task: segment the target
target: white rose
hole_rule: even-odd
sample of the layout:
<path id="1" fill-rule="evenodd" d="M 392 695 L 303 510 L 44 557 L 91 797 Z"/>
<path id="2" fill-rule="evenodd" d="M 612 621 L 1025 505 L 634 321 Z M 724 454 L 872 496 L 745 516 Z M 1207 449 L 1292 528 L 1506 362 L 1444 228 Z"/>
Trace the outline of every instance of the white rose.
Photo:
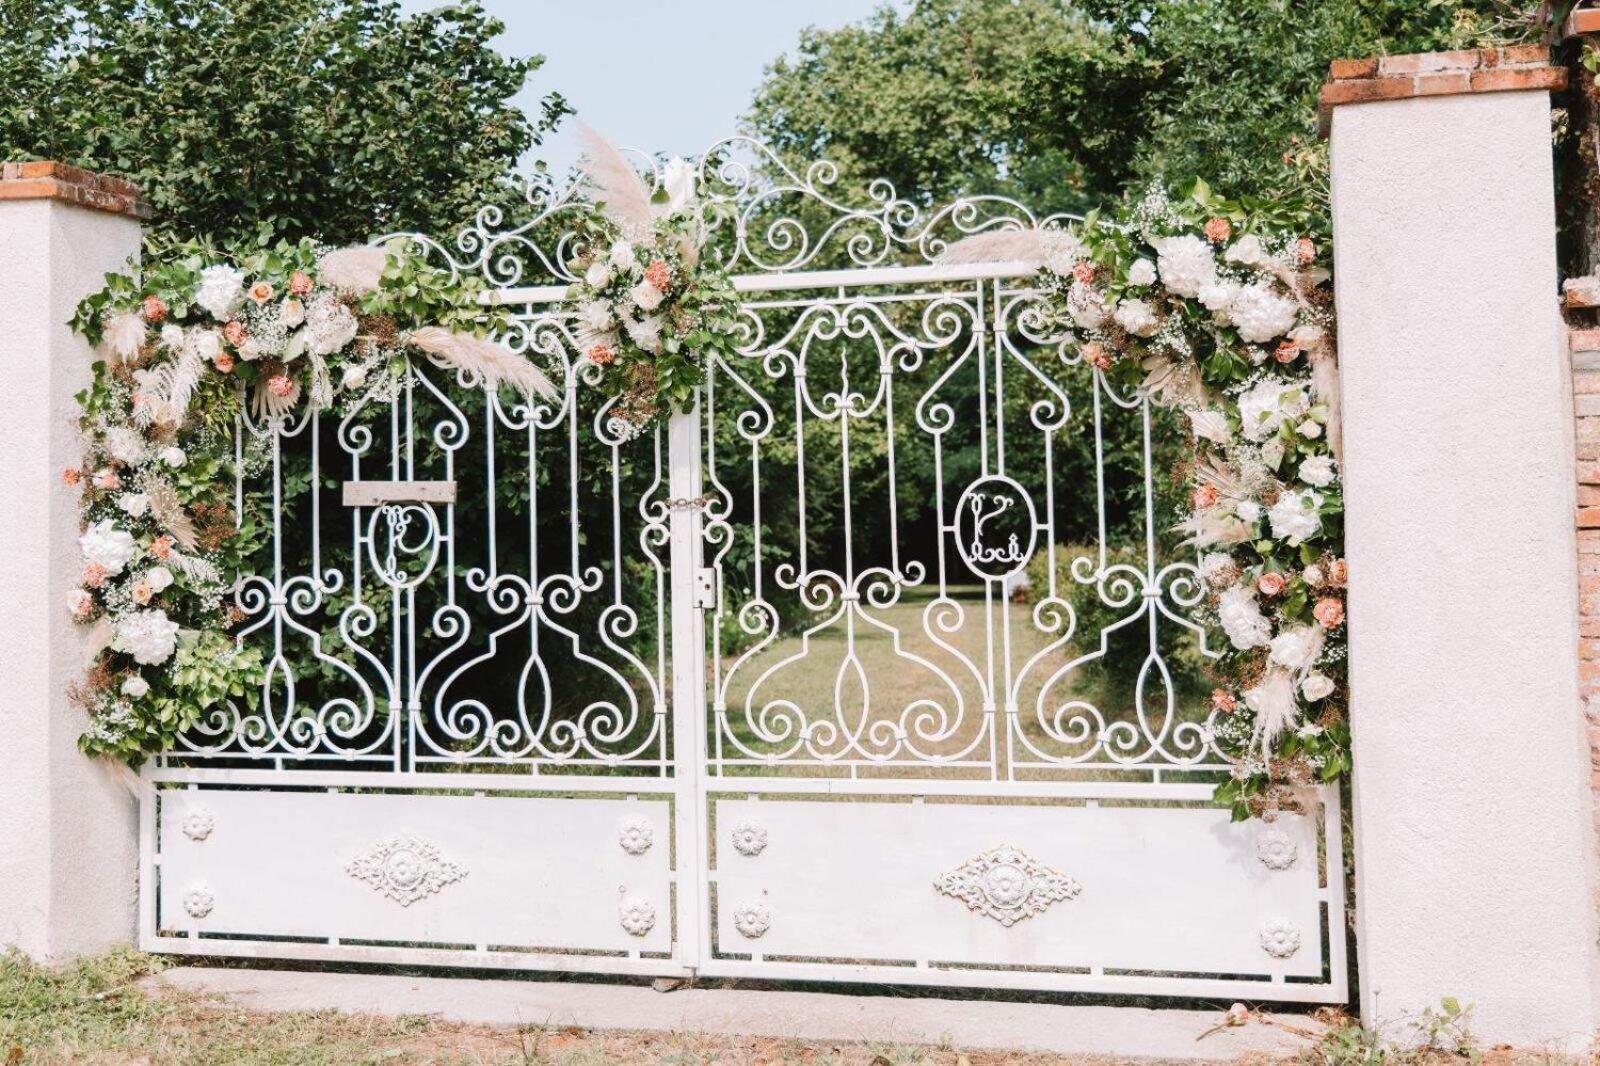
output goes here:
<path id="1" fill-rule="evenodd" d="M 1268 258 L 1266 251 L 1259 238 L 1252 234 L 1247 234 L 1234 243 L 1225 253 L 1225 257 L 1228 261 L 1249 266 L 1254 266 L 1266 262 Z"/>
<path id="2" fill-rule="evenodd" d="M 92 526 L 81 535 L 79 542 L 83 557 L 86 563 L 99 566 L 109 575 L 119 574 L 132 559 L 138 548 L 132 535 L 115 527 L 111 519 L 104 519 Z"/>
<path id="3" fill-rule="evenodd" d="M 1234 510 L 1238 518 L 1247 523 L 1253 524 L 1261 519 L 1262 511 L 1260 504 L 1253 500 L 1242 500 L 1236 504 Z"/>
<path id="4" fill-rule="evenodd" d="M 1318 439 L 1322 434 L 1322 428 L 1320 424 L 1313 420 L 1309 419 L 1297 426 L 1297 431 L 1301 437 L 1312 440 Z"/>
<path id="5" fill-rule="evenodd" d="M 287 299 L 281 304 L 279 318 L 280 322 L 285 328 L 293 329 L 304 323 L 306 316 L 305 304 L 296 299 Z"/>
<path id="6" fill-rule="evenodd" d="M 1289 332 L 1295 326 L 1298 314 L 1298 305 L 1291 298 L 1277 294 L 1266 282 L 1239 289 L 1229 305 L 1228 312 L 1233 324 L 1243 339 L 1253 343 L 1267 343 Z"/>
<path id="7" fill-rule="evenodd" d="M 1305 395 L 1302 388 L 1275 377 L 1266 377 L 1238 396 L 1238 404 L 1242 432 L 1248 440 L 1259 442 L 1275 435 L 1285 421 L 1298 418 L 1306 412 Z"/>
<path id="8" fill-rule="evenodd" d="M 121 686 L 121 693 L 135 699 L 141 698 L 149 692 L 150 688 L 149 683 L 139 675 L 135 674 L 128 677 Z"/>
<path id="9" fill-rule="evenodd" d="M 184 450 L 177 446 L 170 446 L 161 451 L 161 458 L 170 468 L 181 468 L 187 463 L 187 456 Z"/>
<path id="10" fill-rule="evenodd" d="M 1127 279 L 1130 284 L 1136 286 L 1149 286 L 1157 280 L 1156 265 L 1148 259 L 1140 258 L 1133 263 L 1129 269 Z"/>
<path id="11" fill-rule="evenodd" d="M 1321 521 L 1317 509 L 1322 499 L 1309 490 L 1304 492 L 1285 492 L 1269 510 L 1268 515 L 1273 536 L 1285 540 L 1291 547 L 1296 547 L 1321 531 Z"/>
<path id="12" fill-rule="evenodd" d="M 606 262 L 598 259 L 587 268 L 584 277 L 585 283 L 594 288 L 602 288 L 610 282 L 612 275 L 611 270 Z"/>
<path id="13" fill-rule="evenodd" d="M 1222 593 L 1218 608 L 1219 618 L 1225 632 L 1235 649 L 1244 650 L 1268 645 L 1271 641 L 1271 625 L 1259 609 L 1252 590 L 1245 586 L 1235 586 Z"/>
<path id="14" fill-rule="evenodd" d="M 1309 702 L 1314 702 L 1325 698 L 1334 691 L 1335 685 L 1331 679 L 1321 673 L 1312 673 L 1305 678 L 1300 687 L 1302 696 Z"/>
<path id="15" fill-rule="evenodd" d="M 1318 455 L 1303 460 L 1298 467 L 1298 478 L 1303 482 L 1318 487 L 1325 487 L 1334 480 L 1334 467 L 1332 457 L 1327 455 Z"/>
<path id="16" fill-rule="evenodd" d="M 1322 585 L 1325 579 L 1325 575 L 1321 567 L 1314 564 L 1305 568 L 1303 572 L 1303 578 L 1306 584 L 1314 588 Z"/>
<path id="17" fill-rule="evenodd" d="M 354 390 L 363 387 L 367 380 L 367 370 L 361 365 L 352 365 L 345 369 L 341 378 L 341 387 L 345 390 Z"/>
<path id="18" fill-rule="evenodd" d="M 682 158 L 674 157 L 666 165 L 663 171 L 662 187 L 667 197 L 665 204 L 656 205 L 657 213 L 661 215 L 671 215 L 691 206 L 697 201 L 696 188 L 697 178 L 694 166 Z"/>
<path id="19" fill-rule="evenodd" d="M 1316 626 L 1300 626 L 1285 631 L 1270 640 L 1269 661 L 1293 672 L 1298 672 L 1309 668 L 1320 653 L 1324 637 Z"/>
<path id="20" fill-rule="evenodd" d="M 143 577 L 144 581 L 154 593 L 160 593 L 172 585 L 174 580 L 172 572 L 164 566 L 155 566 L 146 571 Z"/>
<path id="21" fill-rule="evenodd" d="M 142 493 L 125 493 L 120 496 L 117 501 L 119 508 L 131 517 L 141 517 L 148 513 L 150 504 L 148 496 Z"/>
<path id="22" fill-rule="evenodd" d="M 169 659 L 175 651 L 179 625 L 168 618 L 163 609 L 130 612 L 117 620 L 113 645 L 117 650 L 127 653 L 142 665 L 158 665 Z"/>
<path id="23" fill-rule="evenodd" d="M 635 304 L 642 310 L 647 312 L 655 310 L 662 302 L 664 294 L 647 281 L 642 281 L 630 290 L 630 295 Z"/>
<path id="24" fill-rule="evenodd" d="M 1216 283 L 1216 262 L 1208 242 L 1199 236 L 1188 234 L 1153 241 L 1158 253 L 1158 266 L 1160 277 L 1168 290 L 1180 296 L 1195 297 L 1205 288 Z"/>
<path id="25" fill-rule="evenodd" d="M 1134 298 L 1120 301 L 1113 316 L 1114 320 L 1129 333 L 1138 336 L 1147 337 L 1154 334 L 1159 328 L 1160 321 L 1154 309 L 1147 302 Z"/>
<path id="26" fill-rule="evenodd" d="M 609 252 L 609 262 L 615 269 L 626 272 L 635 268 L 639 263 L 634 249 L 631 243 L 625 240 L 620 240 L 613 244 Z"/>
<path id="27" fill-rule="evenodd" d="M 193 300 L 217 319 L 226 318 L 242 297 L 244 276 L 241 272 L 225 265 L 215 265 L 206 268 L 201 272 L 199 285 Z"/>

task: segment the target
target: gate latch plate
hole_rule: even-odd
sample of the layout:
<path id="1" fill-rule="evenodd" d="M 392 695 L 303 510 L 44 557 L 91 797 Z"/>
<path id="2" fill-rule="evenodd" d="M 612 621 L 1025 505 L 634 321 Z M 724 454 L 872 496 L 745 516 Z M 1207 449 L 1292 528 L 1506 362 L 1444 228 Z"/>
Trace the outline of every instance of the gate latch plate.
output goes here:
<path id="1" fill-rule="evenodd" d="M 716 606 L 716 572 L 714 568 L 707 568 L 703 567 L 696 570 L 695 595 L 695 606 L 700 609 L 710 609 Z"/>

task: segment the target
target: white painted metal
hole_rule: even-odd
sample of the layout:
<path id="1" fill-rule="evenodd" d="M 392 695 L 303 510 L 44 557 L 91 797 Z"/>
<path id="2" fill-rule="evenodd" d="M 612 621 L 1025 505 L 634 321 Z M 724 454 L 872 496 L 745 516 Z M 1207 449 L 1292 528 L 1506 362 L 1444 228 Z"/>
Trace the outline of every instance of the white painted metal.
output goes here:
<path id="1" fill-rule="evenodd" d="M 155 951 L 486 966 L 1342 1002 L 1347 985 L 1338 793 L 1323 788 L 1321 816 L 1235 827 L 1208 799 L 1222 760 L 1204 707 L 1186 706 L 1167 665 L 1175 639 L 1211 656 L 1194 563 L 1161 547 L 1149 399 L 1115 390 L 1049 329 L 1018 264 L 934 265 L 946 240 L 997 226 L 1048 223 L 997 197 L 972 198 L 926 215 L 879 183 L 860 209 L 834 198 L 828 164 L 791 172 L 761 147 L 738 141 L 716 146 L 701 165 L 721 207 L 719 252 L 743 298 L 740 354 L 714 363 L 695 406 L 637 441 L 612 424 L 574 339 L 563 284 L 522 286 L 524 271 L 568 282 L 571 240 L 537 244 L 572 206 L 568 195 L 533 186 L 534 220 L 507 228 L 489 207 L 451 248 L 412 237 L 457 270 L 484 274 L 515 323 L 506 343 L 542 363 L 564 387 L 559 398 L 530 406 L 477 402 L 436 365 L 415 365 L 392 400 L 329 420 L 240 427 L 241 493 L 268 492 L 274 521 L 270 567 L 240 580 L 244 642 L 267 650 L 272 677 L 257 703 L 231 703 L 145 771 L 141 941 Z M 1140 441 L 1135 535 L 1119 555 L 1104 454 L 1114 431 Z M 1099 707 L 1074 680 L 1118 639 L 1146 645 L 1143 666 Z M 1054 562 L 1068 507 L 1092 519 L 1096 544 L 1062 576 Z M 1069 434 L 1094 442 L 1093 484 L 1058 474 L 1055 446 Z M 1066 582 L 1091 590 L 1116 618 L 1097 634 L 1081 633 Z M 1013 602 L 1021 561 L 1036 547 L 1053 561 L 1030 606 Z M 899 498 L 902 463 L 931 470 L 932 500 Z M 886 500 L 856 488 L 862 446 L 888 491 Z M 813 544 L 812 509 L 826 506 L 838 532 Z M 550 670 L 570 666 L 576 689 L 552 692 Z M 501 497 L 508 476 L 527 486 L 528 506 Z M 325 478 L 343 479 L 342 507 L 320 497 Z M 901 527 L 913 504 L 935 517 L 915 530 Z M 892 669 L 862 650 L 887 641 Z"/>

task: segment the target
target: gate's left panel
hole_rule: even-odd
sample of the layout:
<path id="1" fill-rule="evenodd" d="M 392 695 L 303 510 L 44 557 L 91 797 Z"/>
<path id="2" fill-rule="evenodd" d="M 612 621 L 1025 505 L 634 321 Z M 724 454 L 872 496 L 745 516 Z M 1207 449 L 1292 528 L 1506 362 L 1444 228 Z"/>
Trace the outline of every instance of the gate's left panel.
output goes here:
<path id="1" fill-rule="evenodd" d="M 506 342 L 548 370 L 560 394 L 533 404 L 397 350 L 381 354 L 347 402 L 319 415 L 251 410 L 235 429 L 237 543 L 248 562 L 229 601 L 219 604 L 238 637 L 229 690 L 184 737 L 179 748 L 144 770 L 141 936 L 146 949 L 182 953 L 429 962 L 514 968 L 676 972 L 679 944 L 695 943 L 693 896 L 673 865 L 687 809 L 673 765 L 666 616 L 668 507 L 665 444 L 655 432 L 629 439 L 594 389 L 580 389 L 570 322 L 528 304 Z"/>

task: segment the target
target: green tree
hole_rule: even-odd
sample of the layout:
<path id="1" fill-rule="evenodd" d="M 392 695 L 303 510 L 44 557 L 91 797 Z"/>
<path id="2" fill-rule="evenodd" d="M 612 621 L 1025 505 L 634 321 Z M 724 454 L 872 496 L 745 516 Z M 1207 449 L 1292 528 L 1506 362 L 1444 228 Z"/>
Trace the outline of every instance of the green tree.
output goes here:
<path id="1" fill-rule="evenodd" d="M 0 10 L 0 159 L 51 158 L 132 179 L 155 207 L 157 228 L 180 233 L 310 235 L 336 244 L 399 229 L 449 235 L 485 200 L 506 197 L 512 168 L 568 110 L 560 95 L 548 95 L 531 118 L 510 101 L 543 58 L 502 56 L 490 44 L 503 27 L 473 1 L 408 16 L 388 0 L 5 0 Z"/>

